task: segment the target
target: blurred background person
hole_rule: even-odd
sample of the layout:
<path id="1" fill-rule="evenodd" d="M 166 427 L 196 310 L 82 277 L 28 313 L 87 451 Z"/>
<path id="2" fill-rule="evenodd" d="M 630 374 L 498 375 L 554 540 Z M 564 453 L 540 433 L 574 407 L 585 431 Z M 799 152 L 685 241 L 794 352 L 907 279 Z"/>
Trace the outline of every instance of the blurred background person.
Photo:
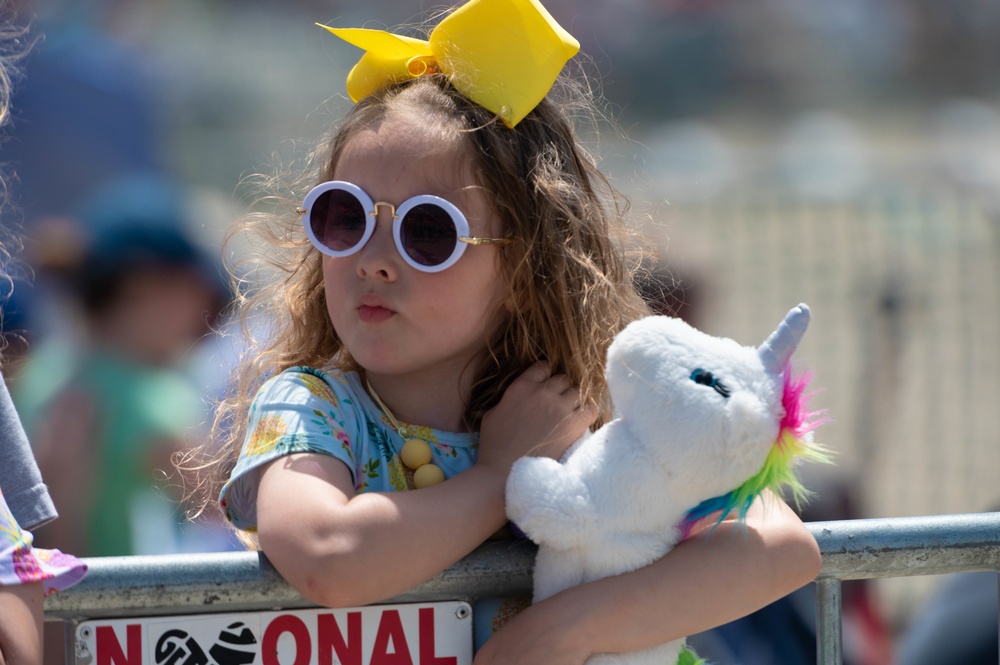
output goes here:
<path id="1" fill-rule="evenodd" d="M 896 665 L 936 665 L 942 663 L 960 663 L 964 665 L 993 665 L 998 662 L 998 613 L 997 575 L 994 571 L 949 575 L 939 582 L 929 598 L 919 605 L 912 618 L 900 633 Z"/>
<path id="2" fill-rule="evenodd" d="M 947 575 L 937 579 L 934 588 L 925 601 L 920 603 L 901 631 L 895 665 L 935 665 L 939 663 L 961 663 L 965 665 L 992 665 L 998 661 L 998 645 L 1000 641 L 1000 627 L 998 623 L 999 602 L 997 590 L 997 573 L 992 571 Z M 994 504 L 990 510 L 1000 512 L 1000 505 Z"/>
<path id="3" fill-rule="evenodd" d="M 689 638 L 699 655 L 714 665 L 813 665 L 817 657 L 816 586 L 812 583 L 749 616 Z M 842 640 L 844 665 L 889 665 L 893 652 L 893 636 L 889 620 L 870 579 L 842 581 Z M 859 517 L 852 483 L 840 473 L 808 469 L 802 479 L 815 493 L 813 499 L 799 508 L 800 517 L 806 522 L 854 519 Z M 936 662 L 967 663 L 961 659 L 952 661 L 942 660 Z"/>
<path id="4" fill-rule="evenodd" d="M 225 292 L 214 264 L 186 234 L 179 189 L 156 178 L 133 177 L 114 182 L 95 194 L 79 214 L 80 225 L 89 236 L 75 269 L 63 269 L 64 287 L 77 312 L 68 318 L 80 322 L 76 334 L 39 339 L 21 368 L 14 387 L 15 400 L 62 519 L 38 535 L 39 540 L 88 557 L 176 551 L 178 526 L 182 520 L 167 482 L 172 454 L 186 448 L 206 421 L 207 407 L 200 390 L 181 367 L 184 357 L 209 331 L 224 304 Z"/>

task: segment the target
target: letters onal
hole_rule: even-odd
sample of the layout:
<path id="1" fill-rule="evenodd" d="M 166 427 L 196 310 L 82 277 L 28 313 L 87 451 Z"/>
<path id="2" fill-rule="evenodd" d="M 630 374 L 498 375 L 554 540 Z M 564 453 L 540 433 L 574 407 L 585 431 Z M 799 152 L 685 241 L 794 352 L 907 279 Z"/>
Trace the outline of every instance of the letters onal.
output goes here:
<path id="1" fill-rule="evenodd" d="M 77 665 L 472 665 L 472 618 L 467 603 L 445 602 L 341 609 L 298 610 L 283 612 L 254 612 L 176 617 L 156 617 L 84 622 L 78 628 Z"/>

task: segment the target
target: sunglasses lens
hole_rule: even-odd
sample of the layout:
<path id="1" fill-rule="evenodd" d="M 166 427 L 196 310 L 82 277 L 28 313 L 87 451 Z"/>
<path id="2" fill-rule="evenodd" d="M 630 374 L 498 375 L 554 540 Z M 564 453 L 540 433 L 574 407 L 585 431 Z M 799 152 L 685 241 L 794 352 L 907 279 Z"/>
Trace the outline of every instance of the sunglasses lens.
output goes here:
<path id="1" fill-rule="evenodd" d="M 407 254 L 417 263 L 427 266 L 437 266 L 448 260 L 456 249 L 458 235 L 455 223 L 448 211 L 433 203 L 421 203 L 408 211 L 402 221 L 400 232 L 401 242 Z"/>
<path id="2" fill-rule="evenodd" d="M 309 221 L 313 233 L 318 241 L 326 247 L 335 251 L 346 251 L 356 246 L 363 239 L 366 229 L 367 219 L 366 212 L 361 202 L 350 192 L 339 189 L 331 189 L 321 194 L 312 205 Z"/>

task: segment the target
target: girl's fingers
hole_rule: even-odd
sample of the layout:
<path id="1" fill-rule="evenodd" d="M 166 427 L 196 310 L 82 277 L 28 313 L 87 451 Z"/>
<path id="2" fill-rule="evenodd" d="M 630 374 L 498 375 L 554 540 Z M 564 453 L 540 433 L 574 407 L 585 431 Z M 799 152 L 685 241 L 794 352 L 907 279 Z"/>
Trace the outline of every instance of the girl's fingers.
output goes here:
<path id="1" fill-rule="evenodd" d="M 552 389 L 559 394 L 562 394 L 573 389 L 573 385 L 569 378 L 566 374 L 553 374 L 552 369 L 547 361 L 543 360 L 536 362 L 525 371 L 523 376 L 531 381 Z"/>
<path id="2" fill-rule="evenodd" d="M 538 361 L 526 370 L 523 375 L 524 376 L 537 383 L 544 383 L 551 377 L 551 369 L 547 361 Z"/>
<path id="3" fill-rule="evenodd" d="M 567 375 L 563 374 L 549 376 L 546 382 L 546 386 L 552 389 L 559 394 L 563 394 L 573 389 L 573 384 Z"/>

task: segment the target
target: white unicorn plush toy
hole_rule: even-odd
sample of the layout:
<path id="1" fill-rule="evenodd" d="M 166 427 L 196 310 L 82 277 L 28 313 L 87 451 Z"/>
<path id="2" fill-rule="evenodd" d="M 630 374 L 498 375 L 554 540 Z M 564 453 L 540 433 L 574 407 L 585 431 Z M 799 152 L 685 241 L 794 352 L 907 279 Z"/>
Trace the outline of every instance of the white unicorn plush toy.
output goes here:
<path id="1" fill-rule="evenodd" d="M 670 551 L 700 519 L 716 514 L 743 519 L 751 503 L 763 490 L 789 487 L 796 500 L 808 494 L 791 468 L 797 459 L 826 460 L 825 450 L 812 442 L 811 432 L 818 424 L 807 409 L 806 378 L 792 377 L 789 361 L 810 322 L 809 308 L 799 304 L 759 348 L 741 346 L 734 340 L 710 336 L 673 317 L 653 316 L 633 322 L 615 337 L 608 351 L 607 380 L 617 417 L 575 444 L 561 461 L 530 456 L 515 462 L 506 487 L 507 516 L 539 546 L 534 569 L 534 602 L 538 602 L 570 586 L 644 567 Z M 594 655 L 587 663 L 643 665 L 698 662 L 680 639 L 642 652 Z"/>

